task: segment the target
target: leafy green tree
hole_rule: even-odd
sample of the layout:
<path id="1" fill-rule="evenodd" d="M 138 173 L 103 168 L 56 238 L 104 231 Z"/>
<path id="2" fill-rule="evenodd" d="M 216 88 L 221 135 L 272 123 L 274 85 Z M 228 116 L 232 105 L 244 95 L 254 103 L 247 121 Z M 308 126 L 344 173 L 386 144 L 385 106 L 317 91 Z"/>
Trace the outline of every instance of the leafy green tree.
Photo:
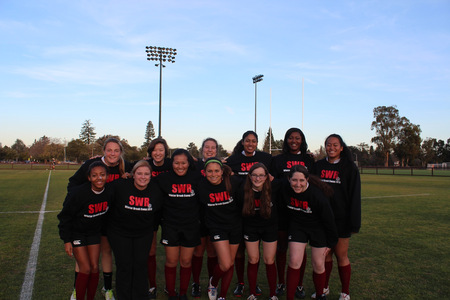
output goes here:
<path id="1" fill-rule="evenodd" d="M 388 166 L 389 156 L 394 147 L 396 143 L 396 139 L 400 130 L 401 120 L 398 109 L 394 106 L 378 106 L 373 109 L 374 116 L 375 120 L 371 123 L 371 130 L 375 130 L 376 136 L 370 140 L 377 145 L 380 150 L 384 153 L 385 157 L 385 166 Z"/>
<path id="2" fill-rule="evenodd" d="M 194 157 L 199 157 L 200 155 L 198 148 L 195 144 L 194 142 L 190 142 L 187 147 L 188 148 L 186 148 L 189 153 Z"/>
<path id="3" fill-rule="evenodd" d="M 398 141 L 394 148 L 394 152 L 397 156 L 401 162 L 401 166 L 413 165 L 413 161 L 420 158 L 421 150 L 421 139 L 420 135 L 421 131 L 420 126 L 412 123 L 406 118 L 404 116 L 401 120 L 401 127 L 398 133 Z"/>
<path id="4" fill-rule="evenodd" d="M 89 159 L 90 155 L 90 150 L 86 144 L 80 139 L 73 139 L 67 144 L 66 153 L 67 159 L 70 161 L 80 162 Z"/>
<path id="5" fill-rule="evenodd" d="M 29 151 L 30 157 L 35 160 L 44 160 L 45 158 L 44 151 L 45 153 L 45 147 L 51 143 L 50 138 L 43 135 L 39 140 L 35 140 L 33 144 L 30 146 Z"/>
<path id="6" fill-rule="evenodd" d="M 155 132 L 154 127 L 152 121 L 148 121 L 146 128 L 144 140 L 144 144 L 142 146 L 143 149 L 144 147 L 147 149 L 149 145 L 153 138 L 155 138 Z"/>
<path id="7" fill-rule="evenodd" d="M 28 159 L 29 155 L 29 150 L 22 140 L 18 139 L 16 139 L 15 143 L 11 146 L 11 150 L 12 148 L 16 153 L 16 160 L 19 161 L 24 161 Z"/>
<path id="8" fill-rule="evenodd" d="M 437 140 L 434 138 L 428 138 L 423 141 L 421 146 L 422 156 L 422 160 L 423 164 L 421 165 L 425 166 L 429 163 L 437 163 Z"/>
<path id="9" fill-rule="evenodd" d="M 82 125 L 82 126 L 79 137 L 86 145 L 90 145 L 94 143 L 96 134 L 94 130 L 95 130 L 90 120 L 86 120 Z"/>
<path id="10" fill-rule="evenodd" d="M 282 146 L 283 144 L 283 140 L 275 140 L 272 131 L 271 127 L 269 127 L 268 131 L 265 138 L 262 151 L 276 155 L 280 153 L 281 153 Z"/>
<path id="11" fill-rule="evenodd" d="M 224 158 L 228 157 L 228 153 L 223 147 L 220 143 L 218 146 L 217 152 L 217 156 L 220 158 Z"/>

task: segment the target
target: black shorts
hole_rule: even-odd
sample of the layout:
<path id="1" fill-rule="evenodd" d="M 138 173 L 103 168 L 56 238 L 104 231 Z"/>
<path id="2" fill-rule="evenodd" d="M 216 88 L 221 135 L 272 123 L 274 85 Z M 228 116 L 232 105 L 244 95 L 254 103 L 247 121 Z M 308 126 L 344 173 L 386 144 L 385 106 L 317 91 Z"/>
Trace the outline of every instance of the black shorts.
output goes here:
<path id="1" fill-rule="evenodd" d="M 350 238 L 351 236 L 351 227 L 347 219 L 335 219 L 335 223 L 337 228 L 339 238 Z"/>
<path id="2" fill-rule="evenodd" d="M 213 242 L 228 240 L 230 245 L 231 244 L 236 245 L 236 244 L 240 244 L 242 240 L 242 227 L 240 226 L 235 227 L 237 228 L 229 229 L 230 230 L 219 228 L 213 228 L 209 229 L 210 235 L 210 241 Z"/>
<path id="3" fill-rule="evenodd" d="M 327 247 L 327 241 L 325 232 L 321 229 L 299 229 L 295 230 L 290 230 L 288 236 L 288 242 L 293 242 L 308 243 L 309 240 L 310 247 L 311 246 L 317 248 Z"/>
<path id="4" fill-rule="evenodd" d="M 262 240 L 262 241 L 267 242 L 272 242 L 277 241 L 278 235 L 278 226 L 275 225 L 273 226 L 258 227 L 244 226 L 243 233 L 244 240 L 250 242 L 254 242 Z"/>
<path id="5" fill-rule="evenodd" d="M 71 243 L 73 248 L 74 247 L 80 247 L 98 244 L 100 244 L 101 238 L 101 234 L 87 235 L 89 234 L 83 234 L 79 233 L 81 234 L 73 234 L 73 237 Z"/>
<path id="6" fill-rule="evenodd" d="M 177 246 L 188 247 L 195 247 L 201 244 L 200 236 L 200 229 L 198 224 L 194 224 L 189 226 L 174 227 L 176 226 L 168 225 L 163 223 L 162 228 L 161 239 L 160 243 L 165 246 L 169 246 L 173 247 Z"/>
<path id="7" fill-rule="evenodd" d="M 200 234 L 201 238 L 206 237 L 210 235 L 209 231 L 205 224 L 202 221 L 200 224 Z"/>

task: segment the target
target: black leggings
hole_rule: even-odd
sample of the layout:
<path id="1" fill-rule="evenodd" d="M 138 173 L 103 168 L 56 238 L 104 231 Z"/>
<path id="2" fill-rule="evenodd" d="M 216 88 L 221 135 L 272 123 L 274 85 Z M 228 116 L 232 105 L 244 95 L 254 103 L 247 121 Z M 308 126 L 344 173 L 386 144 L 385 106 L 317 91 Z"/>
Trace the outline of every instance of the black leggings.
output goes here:
<path id="1" fill-rule="evenodd" d="M 137 237 L 127 237 L 110 231 L 108 234 L 108 238 L 115 257 L 116 269 L 116 292 L 119 299 L 123 300 L 148 299 L 148 290 L 147 265 L 148 256 L 150 251 L 153 235 L 152 231 L 143 236 Z"/>

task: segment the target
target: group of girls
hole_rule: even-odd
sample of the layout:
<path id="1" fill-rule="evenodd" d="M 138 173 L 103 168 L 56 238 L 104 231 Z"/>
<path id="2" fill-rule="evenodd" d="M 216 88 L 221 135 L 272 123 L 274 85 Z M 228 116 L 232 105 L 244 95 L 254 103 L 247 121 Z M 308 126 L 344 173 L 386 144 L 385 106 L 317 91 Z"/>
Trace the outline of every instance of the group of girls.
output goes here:
<path id="1" fill-rule="evenodd" d="M 303 281 L 307 242 L 311 247 L 315 292 L 312 298 L 325 299 L 329 291 L 328 284 L 334 253 L 337 258 L 342 287 L 340 299 L 349 299 L 350 264 L 347 254 L 351 234 L 360 231 L 360 184 L 358 170 L 352 161 L 350 152 L 340 136 L 331 134 L 324 142 L 328 157 L 315 163 L 307 148 L 305 136 L 300 129 L 292 128 L 286 132 L 282 154 L 274 156 L 257 150 L 258 136 L 254 131 L 247 131 L 236 145 L 231 156 L 224 160 L 217 157 L 218 142 L 210 137 L 204 141 L 201 148 L 202 158 L 194 159 L 185 149 L 176 149 L 169 160 L 167 142 L 161 138 L 154 139 L 148 147 L 148 159 L 137 162 L 129 174 L 130 165 L 121 159 L 109 160 L 107 152 L 108 142 L 118 145 L 121 158 L 122 150 L 119 141 L 113 139 L 106 142 L 103 157 L 86 162 L 69 181 L 69 192 L 59 217 L 60 236 L 64 240 L 66 253 L 75 257 L 77 264 L 74 294 L 77 299 L 93 299 L 98 283 L 98 262 L 101 248 L 106 298 L 111 288 L 112 267 L 105 270 L 105 258 L 111 257 L 111 247 L 116 261 L 116 290 L 118 299 L 156 299 L 156 239 L 158 227 L 162 228 L 160 244 L 165 247 L 165 290 L 170 300 L 186 300 L 191 274 L 193 278 L 191 293 L 193 297 L 201 297 L 200 280 L 204 251 L 207 251 L 208 295 L 211 300 L 225 300 L 236 267 L 238 281 L 233 295 L 240 297 L 244 292 L 245 251 L 248 257 L 247 272 L 249 300 L 255 300 L 261 293 L 257 284 L 261 241 L 270 299 L 274 300 L 285 293 L 288 300 L 305 297 Z M 177 293 L 176 282 L 178 264 L 179 268 L 179 288 Z M 286 279 L 286 252 L 290 252 Z"/>

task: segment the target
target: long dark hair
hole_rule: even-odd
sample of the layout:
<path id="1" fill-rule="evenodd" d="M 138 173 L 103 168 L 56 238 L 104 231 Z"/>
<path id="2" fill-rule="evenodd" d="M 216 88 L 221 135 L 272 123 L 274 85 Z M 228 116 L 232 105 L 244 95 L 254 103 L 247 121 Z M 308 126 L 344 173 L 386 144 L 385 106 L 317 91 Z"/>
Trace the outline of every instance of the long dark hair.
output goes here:
<path id="1" fill-rule="evenodd" d="M 251 175 L 255 169 L 259 168 L 263 168 L 266 175 L 266 179 L 263 186 L 261 191 L 260 206 L 260 216 L 266 219 L 270 218 L 271 214 L 271 184 L 267 167 L 261 163 L 255 163 L 250 169 L 247 175 L 246 181 L 244 187 L 244 195 L 243 208 L 242 212 L 244 216 L 250 216 L 255 214 L 255 202 L 253 186 L 251 179 Z"/>
<path id="2" fill-rule="evenodd" d="M 187 157 L 189 165 L 189 170 L 194 170 L 196 169 L 194 160 L 190 153 L 185 149 L 184 149 L 178 148 L 180 149 L 176 149 L 172 154 L 171 158 L 172 162 L 174 161 L 174 157 L 180 155 L 184 155 Z"/>
<path id="3" fill-rule="evenodd" d="M 338 139 L 340 144 L 343 148 L 343 150 L 340 155 L 340 158 L 348 161 L 349 162 L 353 162 L 353 156 L 351 151 L 344 141 L 343 140 L 341 136 L 337 134 L 330 134 L 325 140 L 325 141 L 324 145 L 326 149 L 326 146 L 328 139 L 333 137 Z"/>
<path id="4" fill-rule="evenodd" d="M 234 154 L 240 154 L 244 149 L 243 142 L 247 136 L 251 134 L 255 136 L 257 141 L 258 141 L 258 136 L 255 131 L 249 130 L 245 132 L 242 137 L 241 140 L 238 141 L 232 152 L 232 156 Z"/>
<path id="5" fill-rule="evenodd" d="M 165 157 L 169 157 L 169 148 L 167 143 L 165 139 L 159 137 L 154 139 L 150 142 L 150 143 L 147 150 L 148 156 L 149 157 L 151 157 L 151 155 L 157 144 L 162 144 L 164 148 L 165 152 Z"/>
<path id="6" fill-rule="evenodd" d="M 312 184 L 318 187 L 325 195 L 325 196 L 330 197 L 334 194 L 334 192 L 331 186 L 326 183 L 325 183 L 318 177 L 309 173 L 306 167 L 305 167 L 301 165 L 294 165 L 290 170 L 288 176 L 289 180 L 293 177 L 294 173 L 298 172 L 303 174 L 310 184 Z"/>
<path id="7" fill-rule="evenodd" d="M 290 148 L 288 144 L 288 139 L 292 133 L 297 132 L 300 134 L 301 138 L 302 142 L 301 140 L 300 150 L 302 154 L 306 154 L 308 149 L 308 147 L 304 133 L 298 128 L 291 128 L 286 131 L 283 143 L 282 150 L 283 154 L 289 154 L 290 152 Z"/>

